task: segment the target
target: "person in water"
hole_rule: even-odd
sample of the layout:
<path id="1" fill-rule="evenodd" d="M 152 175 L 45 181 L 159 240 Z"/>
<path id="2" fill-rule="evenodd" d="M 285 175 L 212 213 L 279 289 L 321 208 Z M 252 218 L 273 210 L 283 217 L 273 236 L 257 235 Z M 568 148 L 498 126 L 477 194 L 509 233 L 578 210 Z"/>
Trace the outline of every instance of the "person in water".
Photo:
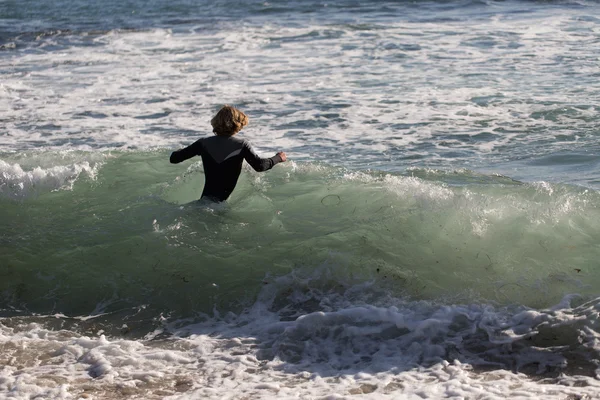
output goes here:
<path id="1" fill-rule="evenodd" d="M 287 161 L 286 155 L 283 151 L 270 158 L 262 158 L 257 155 L 247 141 L 234 136 L 244 127 L 248 124 L 248 118 L 242 111 L 227 105 L 220 109 L 211 122 L 215 136 L 200 139 L 187 147 L 173 152 L 170 157 L 170 162 L 177 164 L 197 155 L 201 156 L 205 173 L 205 184 L 201 198 L 219 202 L 224 201 L 230 196 L 236 185 L 239 177 L 244 158 L 253 169 L 260 172 L 269 170 L 278 163 Z"/>

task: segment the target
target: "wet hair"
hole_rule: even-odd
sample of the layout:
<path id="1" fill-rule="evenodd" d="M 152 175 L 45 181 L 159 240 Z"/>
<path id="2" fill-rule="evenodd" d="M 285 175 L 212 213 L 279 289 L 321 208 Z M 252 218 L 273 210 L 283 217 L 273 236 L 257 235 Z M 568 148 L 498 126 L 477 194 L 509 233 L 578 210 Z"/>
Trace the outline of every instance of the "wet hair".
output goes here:
<path id="1" fill-rule="evenodd" d="M 213 132 L 217 135 L 222 136 L 232 136 L 239 132 L 244 127 L 247 125 L 249 120 L 246 114 L 239 110 L 226 104 L 218 112 L 211 120 L 211 124 L 213 128 Z"/>

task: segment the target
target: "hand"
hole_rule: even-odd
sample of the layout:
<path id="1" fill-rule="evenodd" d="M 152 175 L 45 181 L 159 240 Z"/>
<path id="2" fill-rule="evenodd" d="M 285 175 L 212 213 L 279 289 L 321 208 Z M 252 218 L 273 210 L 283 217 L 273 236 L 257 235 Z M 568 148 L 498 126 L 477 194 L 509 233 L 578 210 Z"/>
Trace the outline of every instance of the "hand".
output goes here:
<path id="1" fill-rule="evenodd" d="M 285 162 L 287 159 L 286 153 L 284 152 L 278 152 L 277 155 L 279 155 L 282 160 L 282 162 Z"/>

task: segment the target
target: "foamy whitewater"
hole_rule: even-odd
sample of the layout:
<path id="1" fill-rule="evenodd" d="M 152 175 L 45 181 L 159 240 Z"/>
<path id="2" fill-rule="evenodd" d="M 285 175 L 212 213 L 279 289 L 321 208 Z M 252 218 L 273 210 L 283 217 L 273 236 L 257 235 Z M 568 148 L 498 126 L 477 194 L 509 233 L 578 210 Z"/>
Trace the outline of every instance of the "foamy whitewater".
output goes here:
<path id="1" fill-rule="evenodd" d="M 591 399 L 600 398 L 600 138 L 599 125 L 600 4 L 592 1 L 368 1 L 151 1 L 0 1 L 0 399 Z M 238 186 L 226 204 L 198 202 L 205 178 L 199 157 L 174 166 L 168 163 L 169 153 L 211 133 L 210 119 L 223 104 L 237 105 L 249 115 L 251 124 L 240 133 L 265 157 L 284 150 L 290 160 L 263 174 L 244 167 Z"/>

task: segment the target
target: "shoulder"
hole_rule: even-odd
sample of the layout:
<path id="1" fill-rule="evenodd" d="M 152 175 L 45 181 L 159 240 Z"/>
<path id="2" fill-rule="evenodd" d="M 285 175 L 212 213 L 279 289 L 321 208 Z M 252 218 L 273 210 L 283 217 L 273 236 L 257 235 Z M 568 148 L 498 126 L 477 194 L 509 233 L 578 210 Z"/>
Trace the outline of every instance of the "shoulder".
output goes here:
<path id="1" fill-rule="evenodd" d="M 244 139 L 236 136 L 231 136 L 227 138 L 229 141 L 243 145 L 248 144 L 247 140 Z"/>
<path id="2" fill-rule="evenodd" d="M 189 147 L 191 149 L 197 153 L 199 154 L 203 146 L 203 138 L 201 138 L 192 143 Z"/>
<path id="3" fill-rule="evenodd" d="M 231 139 L 235 139 L 237 143 L 238 143 L 243 147 L 252 148 L 251 144 L 248 140 L 241 138 L 233 138 Z"/>
<path id="4" fill-rule="evenodd" d="M 229 137 L 225 138 L 227 142 L 230 146 L 242 149 L 245 148 L 251 148 L 250 143 L 245 139 L 234 136 Z"/>

